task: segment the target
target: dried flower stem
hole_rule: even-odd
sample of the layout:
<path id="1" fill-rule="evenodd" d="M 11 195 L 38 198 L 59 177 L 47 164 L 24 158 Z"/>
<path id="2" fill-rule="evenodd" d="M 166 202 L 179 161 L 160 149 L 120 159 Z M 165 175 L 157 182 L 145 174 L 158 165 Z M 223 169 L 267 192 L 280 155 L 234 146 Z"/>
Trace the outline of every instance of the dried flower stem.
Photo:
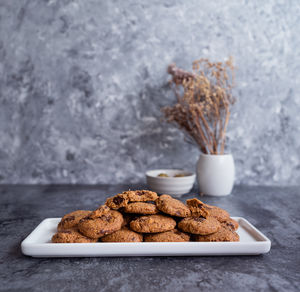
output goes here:
<path id="1" fill-rule="evenodd" d="M 173 64 L 169 65 L 168 72 L 172 77 L 170 83 L 174 91 L 177 98 L 177 103 L 173 106 L 163 108 L 166 117 L 169 122 L 173 122 L 186 132 L 196 143 L 203 153 L 216 154 L 223 154 L 225 146 L 226 132 L 230 115 L 230 107 L 235 101 L 231 93 L 234 81 L 234 67 L 231 58 L 224 63 L 220 62 L 213 63 L 206 59 L 201 59 L 193 62 L 193 72 L 191 73 L 178 68 Z M 183 88 L 183 93 L 180 92 L 180 88 Z"/>

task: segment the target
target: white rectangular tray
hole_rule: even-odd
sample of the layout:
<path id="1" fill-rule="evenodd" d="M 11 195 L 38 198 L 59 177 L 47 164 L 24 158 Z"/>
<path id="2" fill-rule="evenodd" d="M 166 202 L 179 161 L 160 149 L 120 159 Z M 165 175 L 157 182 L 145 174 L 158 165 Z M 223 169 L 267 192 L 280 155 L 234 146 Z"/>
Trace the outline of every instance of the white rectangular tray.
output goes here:
<path id="1" fill-rule="evenodd" d="M 255 255 L 269 252 L 271 245 L 270 240 L 245 219 L 240 217 L 232 217 L 238 221 L 240 226 L 237 232 L 240 237 L 240 242 L 152 242 L 130 243 L 104 243 L 100 242 L 96 243 L 51 243 L 51 238 L 56 231 L 56 227 L 61 218 L 50 218 L 43 220 L 21 244 L 21 248 L 24 255 L 36 257 L 104 257 L 127 256 L 181 256 L 234 255 Z"/>

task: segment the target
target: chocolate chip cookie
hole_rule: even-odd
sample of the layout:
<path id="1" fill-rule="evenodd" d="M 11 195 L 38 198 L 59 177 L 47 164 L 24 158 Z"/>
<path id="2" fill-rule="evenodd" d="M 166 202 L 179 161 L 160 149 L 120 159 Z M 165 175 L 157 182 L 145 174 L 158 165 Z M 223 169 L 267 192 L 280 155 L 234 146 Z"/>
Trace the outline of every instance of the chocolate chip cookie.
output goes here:
<path id="1" fill-rule="evenodd" d="M 205 217 L 205 218 L 209 216 L 210 214 L 209 210 L 206 208 L 206 204 L 199 200 L 195 198 L 194 198 L 186 201 L 187 205 L 189 208 L 191 212 L 193 217 Z"/>
<path id="2" fill-rule="evenodd" d="M 129 200 L 126 194 L 122 193 L 123 194 L 119 194 L 113 197 L 111 197 L 106 200 L 106 204 L 109 208 L 117 210 L 118 209 L 126 206 Z"/>
<path id="3" fill-rule="evenodd" d="M 235 242 L 239 241 L 239 236 L 236 232 L 226 228 L 222 227 L 218 230 L 218 231 L 212 234 L 206 235 L 197 235 L 193 236 L 193 240 L 197 241 L 206 242 L 222 242 L 224 241 Z"/>
<path id="4" fill-rule="evenodd" d="M 81 219 L 87 216 L 91 213 L 91 211 L 83 210 L 76 210 L 78 211 L 74 211 L 63 216 L 57 227 L 58 231 L 69 229 L 77 226 L 77 225 Z"/>
<path id="5" fill-rule="evenodd" d="M 147 190 L 138 190 L 134 191 L 127 191 L 122 193 L 128 196 L 126 197 L 128 198 L 130 202 L 139 202 L 154 201 L 156 200 L 158 196 L 156 192 L 154 192 Z"/>
<path id="6" fill-rule="evenodd" d="M 105 236 L 101 238 L 101 241 L 104 242 L 142 242 L 143 240 L 143 236 L 140 234 L 128 229 L 129 228 L 124 227 L 123 228 L 111 234 Z"/>
<path id="7" fill-rule="evenodd" d="M 226 220 L 230 218 L 230 216 L 228 212 L 223 209 L 219 208 L 220 207 L 213 206 L 206 204 L 205 203 L 205 207 L 208 211 L 210 215 L 211 216 L 215 218 L 220 222 L 226 221 Z"/>
<path id="8" fill-rule="evenodd" d="M 86 217 L 80 220 L 78 224 L 78 228 L 81 233 L 88 237 L 93 238 L 99 238 L 104 236 L 105 235 L 110 234 L 120 229 L 121 229 L 123 222 L 123 217 L 121 213 L 117 211 L 111 210 L 106 213 L 102 215 L 99 217 L 94 218 Z"/>
<path id="9" fill-rule="evenodd" d="M 150 234 L 144 235 L 144 241 L 147 242 L 186 242 L 190 240 L 190 235 L 180 231 L 176 229 L 175 229 L 168 231 L 154 234 Z"/>
<path id="10" fill-rule="evenodd" d="M 106 214 L 111 210 L 108 206 L 104 205 L 102 205 L 98 207 L 99 208 L 91 212 L 88 216 L 90 218 L 94 219 L 100 217 L 105 214 Z"/>
<path id="11" fill-rule="evenodd" d="M 98 239 L 93 239 L 85 236 L 80 233 L 76 228 L 70 228 L 72 229 L 62 230 L 53 235 L 52 240 L 53 243 L 90 243 L 98 241 L 96 240 Z"/>
<path id="12" fill-rule="evenodd" d="M 118 209 L 122 207 L 126 207 L 129 201 L 130 202 L 140 202 L 153 201 L 157 199 L 157 193 L 151 191 L 145 190 L 138 190 L 134 191 L 124 191 L 124 192 L 113 197 L 109 198 L 106 200 L 106 204 L 109 208 L 117 210 Z"/>
<path id="13" fill-rule="evenodd" d="M 221 225 L 226 228 L 229 229 L 233 230 L 231 231 L 236 231 L 238 229 L 239 225 L 239 223 L 235 220 L 231 218 L 227 218 L 225 221 L 221 222 Z"/>
<path id="14" fill-rule="evenodd" d="M 128 204 L 127 204 L 122 211 L 126 212 L 125 213 L 144 214 L 146 215 L 157 214 L 159 211 L 156 206 L 157 205 L 149 203 L 143 202 L 133 202 Z"/>
<path id="15" fill-rule="evenodd" d="M 182 219 L 178 224 L 178 228 L 183 231 L 186 232 L 194 234 L 198 234 L 205 235 L 217 232 L 221 227 L 221 226 L 218 220 L 213 217 L 206 217 L 208 218 L 200 217 L 189 217 Z"/>
<path id="16" fill-rule="evenodd" d="M 147 216 L 142 216 L 135 219 L 130 222 L 130 228 L 135 231 L 137 232 L 144 233 L 155 233 L 162 232 L 174 229 L 176 225 L 176 221 L 173 218 L 162 215 L 149 215 Z"/>
<path id="17" fill-rule="evenodd" d="M 175 199 L 168 195 L 162 195 L 157 199 L 156 200 L 156 205 L 159 210 L 167 214 L 172 216 L 183 217 L 187 217 L 191 216 L 191 212 L 189 208 L 179 200 Z"/>

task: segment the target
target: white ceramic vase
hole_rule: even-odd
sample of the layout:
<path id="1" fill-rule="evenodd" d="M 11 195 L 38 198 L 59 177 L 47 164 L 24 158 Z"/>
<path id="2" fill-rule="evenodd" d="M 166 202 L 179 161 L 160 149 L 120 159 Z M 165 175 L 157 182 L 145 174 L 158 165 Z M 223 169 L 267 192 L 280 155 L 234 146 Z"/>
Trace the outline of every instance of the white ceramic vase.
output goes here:
<path id="1" fill-rule="evenodd" d="M 197 176 L 199 191 L 207 195 L 220 196 L 225 196 L 230 194 L 232 190 L 234 184 L 235 172 L 235 167 L 233 158 L 231 154 L 219 155 L 200 154 L 199 159 L 197 163 Z"/>

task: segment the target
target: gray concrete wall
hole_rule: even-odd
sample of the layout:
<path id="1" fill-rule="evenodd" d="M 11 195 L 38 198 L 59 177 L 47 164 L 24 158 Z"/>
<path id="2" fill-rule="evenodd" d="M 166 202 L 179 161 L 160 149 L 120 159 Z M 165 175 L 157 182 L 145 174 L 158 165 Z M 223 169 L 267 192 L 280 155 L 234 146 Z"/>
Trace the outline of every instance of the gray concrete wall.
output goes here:
<path id="1" fill-rule="evenodd" d="M 234 57 L 237 68 L 237 86 L 234 92 L 238 100 L 233 111 L 228 134 L 228 150 L 234 154 L 237 170 L 237 183 L 274 185 L 299 183 L 300 123 L 299 71 L 300 67 L 300 1 L 266 1 L 196 1 L 178 0 L 144 1 L 40 0 L 23 1 L 15 0 L 1 0 L 0 5 L 0 183 L 103 183 L 136 182 L 144 178 L 144 170 L 162 167 L 176 167 L 193 169 L 200 153 L 196 147 L 185 142 L 182 133 L 172 126 L 163 122 L 160 107 L 173 103 L 174 97 L 167 84 L 166 66 L 173 61 L 185 69 L 190 69 L 192 60 L 206 56 L 212 60 L 223 60 L 230 55 Z"/>

